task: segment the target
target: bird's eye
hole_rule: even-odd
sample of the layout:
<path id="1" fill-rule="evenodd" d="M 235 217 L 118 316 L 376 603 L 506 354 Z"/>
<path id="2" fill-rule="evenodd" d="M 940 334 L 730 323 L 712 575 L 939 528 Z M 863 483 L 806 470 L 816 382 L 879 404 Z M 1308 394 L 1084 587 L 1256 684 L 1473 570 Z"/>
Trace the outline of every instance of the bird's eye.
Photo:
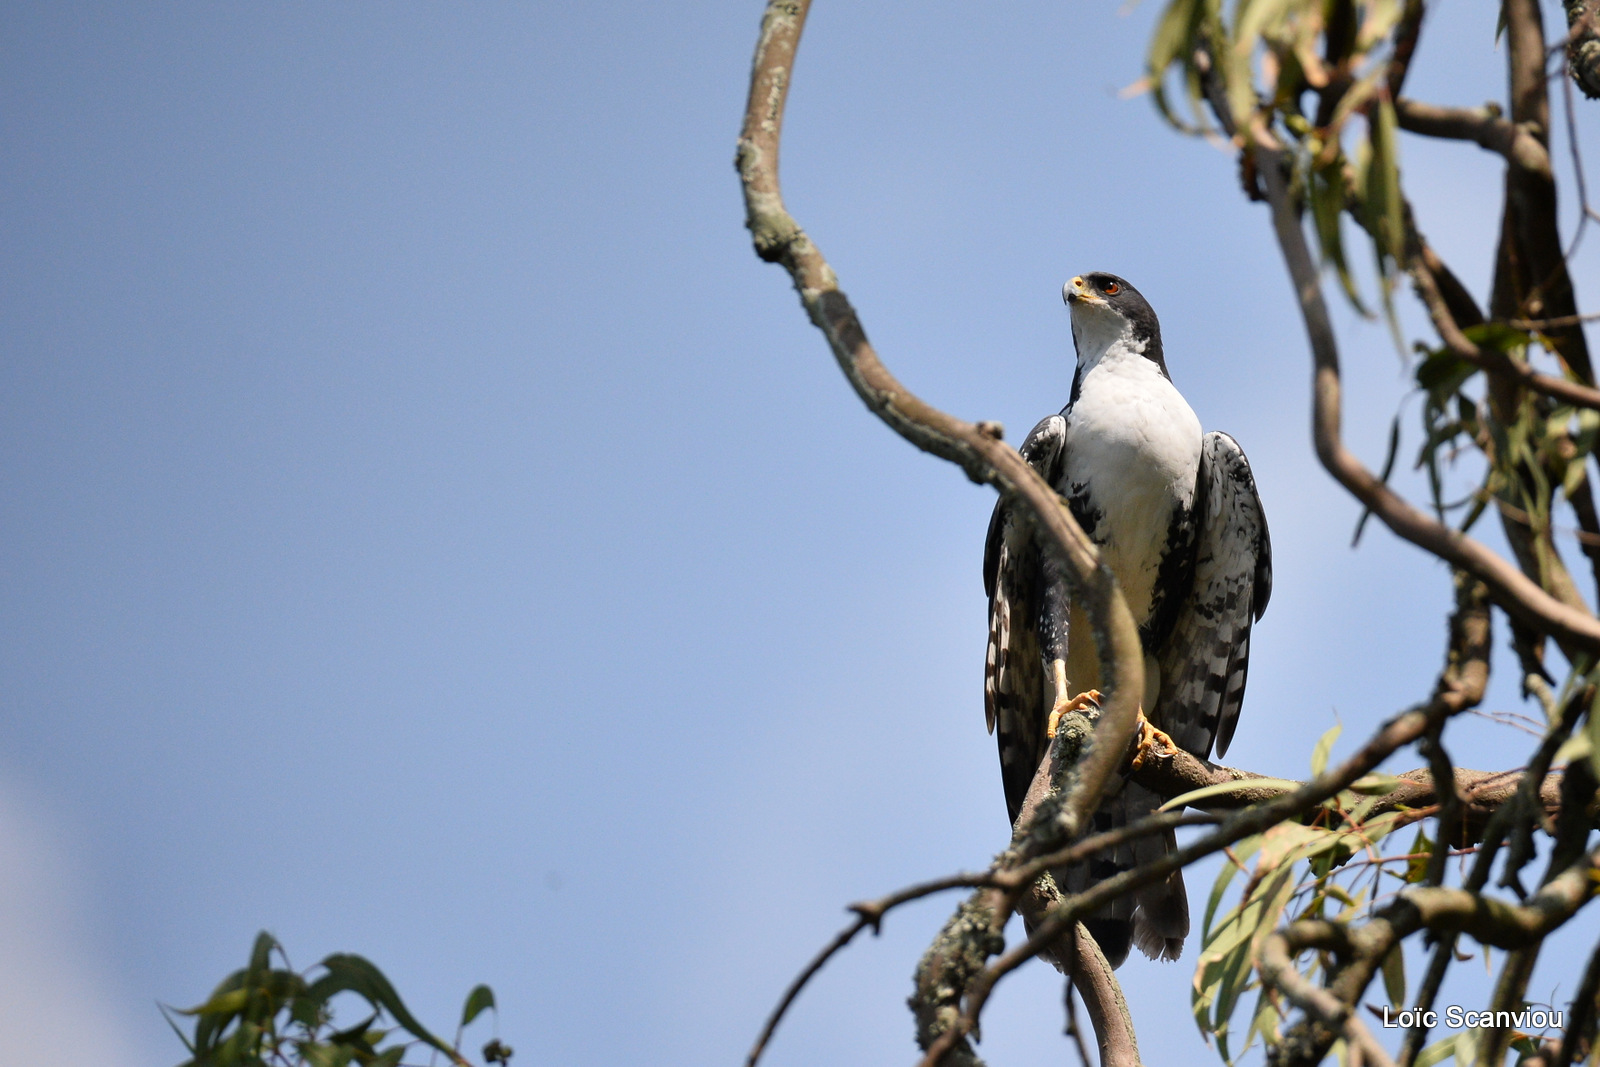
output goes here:
<path id="1" fill-rule="evenodd" d="M 1120 291 L 1120 286 L 1115 282 L 1108 282 L 1103 287 L 1102 291 L 1107 295 L 1114 295 Z"/>

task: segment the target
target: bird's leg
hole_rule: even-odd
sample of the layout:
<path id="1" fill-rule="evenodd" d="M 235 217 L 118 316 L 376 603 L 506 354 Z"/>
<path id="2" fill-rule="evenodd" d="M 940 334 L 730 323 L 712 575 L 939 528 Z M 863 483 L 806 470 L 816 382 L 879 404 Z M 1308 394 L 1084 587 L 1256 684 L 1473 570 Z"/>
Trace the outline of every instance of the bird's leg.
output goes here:
<path id="1" fill-rule="evenodd" d="M 1056 697 L 1047 721 L 1047 737 L 1053 738 L 1058 730 L 1061 719 L 1067 714 L 1089 707 L 1099 708 L 1100 691 L 1091 689 L 1068 698 L 1068 686 L 1065 661 L 1057 658 L 1051 664 Z"/>
<path id="2" fill-rule="evenodd" d="M 1170 736 L 1152 725 L 1145 716 L 1141 707 L 1139 712 L 1130 763 L 1131 770 L 1138 771 L 1147 759 L 1153 757 L 1161 748 L 1174 753 L 1178 747 Z"/>

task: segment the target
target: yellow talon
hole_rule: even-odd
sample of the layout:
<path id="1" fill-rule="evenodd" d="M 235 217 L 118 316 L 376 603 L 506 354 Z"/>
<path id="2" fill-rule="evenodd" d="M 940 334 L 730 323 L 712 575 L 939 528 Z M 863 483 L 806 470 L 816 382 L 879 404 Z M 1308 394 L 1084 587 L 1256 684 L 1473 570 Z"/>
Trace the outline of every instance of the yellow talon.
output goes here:
<path id="1" fill-rule="evenodd" d="M 1145 717 L 1141 708 L 1138 719 L 1138 726 L 1134 742 L 1134 749 L 1130 763 L 1131 769 L 1136 771 L 1141 768 L 1146 759 L 1156 755 L 1156 750 L 1163 748 L 1168 751 L 1176 751 L 1178 747 L 1170 736 L 1152 725 Z"/>
<path id="2" fill-rule="evenodd" d="M 1089 707 L 1098 707 L 1101 696 L 1100 691 L 1091 689 L 1070 698 L 1059 701 L 1051 711 L 1047 720 L 1047 738 L 1053 738 L 1058 730 L 1061 719 L 1067 714 Z"/>

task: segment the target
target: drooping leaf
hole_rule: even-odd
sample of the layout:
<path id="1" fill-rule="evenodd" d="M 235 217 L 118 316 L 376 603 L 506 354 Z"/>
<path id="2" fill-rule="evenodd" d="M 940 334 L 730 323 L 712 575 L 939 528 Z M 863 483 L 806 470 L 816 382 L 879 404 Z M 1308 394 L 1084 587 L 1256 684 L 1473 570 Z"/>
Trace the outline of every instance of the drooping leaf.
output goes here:
<path id="1" fill-rule="evenodd" d="M 1387 485 L 1395 464 L 1400 440 L 1400 420 L 1398 412 L 1392 421 L 1387 454 L 1380 476 L 1380 483 Z M 1370 506 L 1364 506 L 1355 529 L 1351 545 L 1352 549 L 1358 546 L 1364 527 L 1372 513 Z"/>
<path id="2" fill-rule="evenodd" d="M 389 981 L 378 968 L 361 956 L 341 953 L 328 956 L 320 963 L 326 973 L 310 986 L 308 993 L 324 1000 L 339 992 L 354 992 L 376 1007 L 380 1007 L 413 1036 L 441 1052 L 457 1059 L 452 1049 L 418 1022 L 405 1006 Z"/>
<path id="3" fill-rule="evenodd" d="M 1228 886 L 1240 869 L 1239 865 L 1249 860 L 1261 847 L 1261 835 L 1254 835 L 1239 842 L 1232 851 L 1232 857 L 1238 860 L 1237 864 L 1231 859 L 1223 865 L 1214 884 L 1209 898 L 1202 925 L 1202 944 L 1209 940 L 1212 923 L 1218 906 Z"/>
<path id="4" fill-rule="evenodd" d="M 1398 124 L 1392 103 L 1383 95 L 1371 112 L 1369 135 L 1371 151 L 1364 196 L 1382 250 L 1392 262 L 1403 262 L 1405 241 L 1404 203 L 1400 185 L 1398 158 Z"/>
<path id="5" fill-rule="evenodd" d="M 1416 836 L 1409 851 L 1404 881 L 1409 884 L 1418 884 L 1424 880 L 1431 856 L 1436 848 L 1445 846 L 1435 844 L 1426 834 L 1424 824 L 1419 822 Z"/>
<path id="6" fill-rule="evenodd" d="M 1406 998 L 1406 980 L 1404 962 L 1403 946 L 1397 943 L 1385 957 L 1381 965 L 1384 988 L 1392 1006 L 1398 1010 L 1403 1008 Z"/>
<path id="7" fill-rule="evenodd" d="M 1311 772 L 1314 777 L 1322 774 L 1325 770 L 1334 744 L 1342 732 L 1342 725 L 1337 722 L 1321 736 L 1316 744 L 1312 754 L 1310 766 Z"/>
<path id="8" fill-rule="evenodd" d="M 1446 1059 L 1454 1057 L 1456 1045 L 1456 1037 L 1452 1035 L 1421 1049 L 1413 1063 L 1413 1067 L 1434 1067 Z"/>
<path id="9" fill-rule="evenodd" d="M 1147 77 L 1151 87 L 1153 100 L 1158 110 L 1169 123 L 1180 129 L 1190 129 L 1189 124 L 1180 119 L 1171 107 L 1165 92 L 1165 84 L 1168 68 L 1175 63 L 1187 63 L 1188 57 L 1192 55 L 1203 12 L 1202 0 L 1173 0 L 1164 11 L 1152 37 L 1146 63 Z"/>

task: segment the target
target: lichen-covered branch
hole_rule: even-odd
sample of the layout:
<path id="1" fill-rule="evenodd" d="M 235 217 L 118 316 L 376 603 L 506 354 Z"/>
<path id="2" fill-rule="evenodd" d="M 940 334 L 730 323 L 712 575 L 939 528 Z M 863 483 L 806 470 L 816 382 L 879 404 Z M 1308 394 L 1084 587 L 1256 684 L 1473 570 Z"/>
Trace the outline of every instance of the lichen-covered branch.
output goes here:
<path id="1" fill-rule="evenodd" d="M 1569 71 L 1573 82 L 1591 99 L 1600 98 L 1600 0 L 1563 0 L 1568 26 L 1567 54 Z"/>
<path id="2" fill-rule="evenodd" d="M 995 862 L 995 883 L 980 889 L 960 906 L 919 962 L 910 1004 L 916 1023 L 918 1045 L 925 1050 L 923 1064 L 951 1067 L 980 1067 L 981 1063 L 966 1037 L 977 1029 L 961 1008 L 973 982 L 982 974 L 989 958 L 1004 949 L 1003 930 L 1014 909 L 1034 928 L 1062 898 L 1044 865 L 1050 858 L 1039 854 L 1062 837 L 1059 812 L 1085 753 L 1093 745 L 1094 725 L 1089 716 L 1074 712 L 1063 721 L 1029 788 L 1016 824 L 1011 847 Z M 1101 1052 L 1101 1067 L 1139 1067 L 1133 1021 L 1112 970 L 1080 924 L 1041 951 L 1074 982 L 1085 1001 Z M 1104 848 L 1139 831 L 1137 827 L 1125 827 L 1069 847 L 1068 854 L 1088 855 L 1090 846 Z"/>

